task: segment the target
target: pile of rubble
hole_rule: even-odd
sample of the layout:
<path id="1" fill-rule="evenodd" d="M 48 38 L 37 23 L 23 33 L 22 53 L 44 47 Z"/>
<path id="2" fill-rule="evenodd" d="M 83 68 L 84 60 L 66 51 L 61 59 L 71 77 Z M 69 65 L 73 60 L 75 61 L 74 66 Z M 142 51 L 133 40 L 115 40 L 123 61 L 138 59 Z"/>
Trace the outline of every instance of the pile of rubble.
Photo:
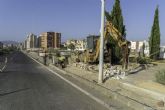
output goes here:
<path id="1" fill-rule="evenodd" d="M 111 77 L 115 79 L 124 79 L 127 74 L 129 70 L 123 70 L 121 66 L 122 65 L 117 65 L 113 66 L 107 63 L 108 64 L 104 64 L 104 70 L 103 75 L 104 73 L 104 78 L 110 78 Z M 99 70 L 98 69 L 98 65 L 93 65 L 87 64 L 80 62 L 78 63 L 73 63 L 72 66 L 82 69 L 88 71 L 94 72 L 98 72 Z M 131 70 L 133 69 L 128 68 Z M 132 68 L 134 67 L 132 66 L 131 66 Z"/>

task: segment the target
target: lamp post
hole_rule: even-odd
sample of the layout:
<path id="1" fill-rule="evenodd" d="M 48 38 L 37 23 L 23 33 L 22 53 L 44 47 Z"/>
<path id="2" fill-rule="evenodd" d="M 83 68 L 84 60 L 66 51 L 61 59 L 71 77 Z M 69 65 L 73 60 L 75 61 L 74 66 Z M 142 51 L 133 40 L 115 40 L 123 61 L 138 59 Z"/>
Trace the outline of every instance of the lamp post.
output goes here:
<path id="1" fill-rule="evenodd" d="M 99 64 L 99 72 L 98 83 L 102 83 L 103 81 L 103 67 L 104 53 L 104 31 L 105 17 L 105 0 L 101 0 L 102 4 L 101 11 L 101 24 L 100 35 L 101 33 L 100 40 L 100 49 Z"/>

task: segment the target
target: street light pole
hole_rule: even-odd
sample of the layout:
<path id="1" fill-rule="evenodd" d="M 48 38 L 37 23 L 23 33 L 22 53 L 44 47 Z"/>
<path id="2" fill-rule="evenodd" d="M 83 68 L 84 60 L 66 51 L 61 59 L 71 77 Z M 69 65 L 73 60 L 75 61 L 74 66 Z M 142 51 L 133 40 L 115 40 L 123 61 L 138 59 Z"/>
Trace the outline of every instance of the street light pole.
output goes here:
<path id="1" fill-rule="evenodd" d="M 104 31 L 105 17 L 105 0 L 101 0 L 102 4 L 101 13 L 101 24 L 100 35 L 101 33 L 100 40 L 100 49 L 99 64 L 99 72 L 98 83 L 103 83 L 103 67 L 104 53 Z"/>

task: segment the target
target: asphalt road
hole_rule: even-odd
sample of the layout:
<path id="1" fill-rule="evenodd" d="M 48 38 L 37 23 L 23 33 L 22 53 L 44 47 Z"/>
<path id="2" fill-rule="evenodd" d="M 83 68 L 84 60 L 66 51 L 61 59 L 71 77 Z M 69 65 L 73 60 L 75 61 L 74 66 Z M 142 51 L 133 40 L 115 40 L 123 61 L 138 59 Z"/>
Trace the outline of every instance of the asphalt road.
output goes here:
<path id="1" fill-rule="evenodd" d="M 8 57 L 9 61 L 7 67 L 4 72 L 0 73 L 0 110 L 107 110 L 107 109 L 87 96 L 76 89 L 64 81 L 62 80 L 52 73 L 45 69 L 22 53 L 20 52 L 15 52 Z"/>

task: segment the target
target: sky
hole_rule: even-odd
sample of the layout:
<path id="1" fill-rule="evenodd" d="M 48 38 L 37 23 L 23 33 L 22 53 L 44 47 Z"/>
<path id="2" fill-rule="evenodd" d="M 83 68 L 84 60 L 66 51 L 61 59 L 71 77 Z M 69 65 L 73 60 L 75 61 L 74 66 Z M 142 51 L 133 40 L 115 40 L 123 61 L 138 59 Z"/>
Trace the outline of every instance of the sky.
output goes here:
<path id="1" fill-rule="evenodd" d="M 101 0 L 0 0 L 0 41 L 7 40 L 24 41 L 29 33 L 33 33 L 39 36 L 43 32 L 53 31 L 62 33 L 62 41 L 73 38 L 78 39 L 82 39 L 89 35 L 94 34 L 98 35 L 100 31 L 101 13 Z M 124 24 L 126 25 L 127 35 L 127 39 L 135 41 L 136 40 L 147 40 L 150 35 L 151 29 L 153 22 L 155 10 L 157 5 L 159 5 L 160 18 L 161 40 L 161 44 L 165 46 L 165 13 L 163 12 L 165 9 L 165 0 L 120 0 L 121 2 L 122 13 L 124 18 Z M 115 0 L 106 0 L 106 10 L 111 12 Z"/>

